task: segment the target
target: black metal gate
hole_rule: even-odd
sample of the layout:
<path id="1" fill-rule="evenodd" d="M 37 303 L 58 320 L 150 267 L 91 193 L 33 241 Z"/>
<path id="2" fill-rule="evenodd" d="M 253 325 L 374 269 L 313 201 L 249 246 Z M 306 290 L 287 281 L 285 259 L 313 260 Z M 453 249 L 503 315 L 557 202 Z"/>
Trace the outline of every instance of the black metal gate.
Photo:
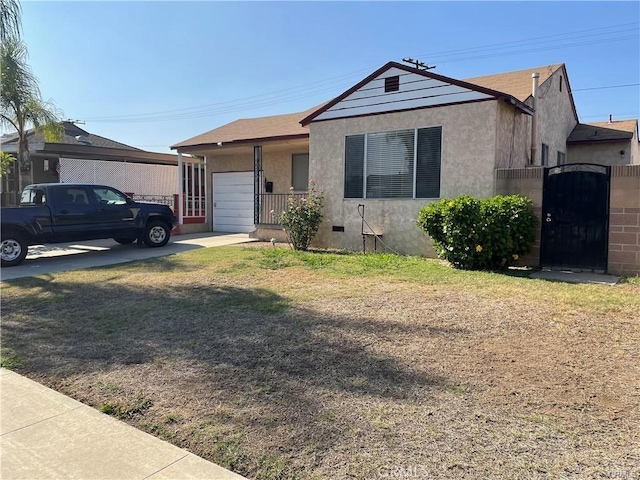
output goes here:
<path id="1" fill-rule="evenodd" d="M 544 169 L 542 222 L 540 267 L 589 270 L 606 272 L 607 265 L 609 216 L 610 176 L 611 167 L 591 164 L 570 164 Z"/>

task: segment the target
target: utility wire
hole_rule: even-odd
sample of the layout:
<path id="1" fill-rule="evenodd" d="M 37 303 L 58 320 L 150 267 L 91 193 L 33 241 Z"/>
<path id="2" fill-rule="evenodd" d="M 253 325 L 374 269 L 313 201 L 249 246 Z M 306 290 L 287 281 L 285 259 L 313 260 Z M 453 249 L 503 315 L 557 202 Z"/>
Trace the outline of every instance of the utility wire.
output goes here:
<path id="1" fill-rule="evenodd" d="M 344 84 L 346 80 L 360 74 L 364 71 L 370 71 L 372 67 L 363 69 L 294 87 L 273 92 L 193 107 L 155 112 L 105 117 L 96 117 L 86 119 L 90 121 L 104 123 L 128 123 L 182 120 L 222 114 L 245 110 L 249 108 L 254 109 L 288 102 L 299 99 L 311 97 L 321 93 L 334 91 Z M 473 59 L 519 54 L 558 48 L 613 42 L 639 38 L 637 35 L 595 40 L 583 42 L 564 44 L 518 51 L 501 52 L 485 55 L 453 59 L 443 62 L 448 63 Z M 553 37 L 570 36 L 579 33 L 608 29 L 631 25 L 638 25 L 639 21 L 625 24 L 567 33 L 490 45 L 491 49 L 506 48 L 499 45 L 529 42 L 536 39 Z M 466 49 L 454 50 L 429 56 L 429 59 L 449 53 L 462 52 L 467 52 L 483 47 L 476 47 Z M 631 30 L 636 31 L 638 29 L 628 29 L 617 32 L 604 32 L 591 35 L 615 34 Z M 590 35 L 583 35 L 575 38 L 589 37 Z M 309 85 L 315 85 L 310 90 Z M 319 88 L 322 84 L 326 88 Z M 297 94 L 291 97 L 292 92 Z M 546 41 L 539 43 L 550 43 Z"/>
<path id="2" fill-rule="evenodd" d="M 640 83 L 636 83 L 634 84 L 630 84 L 616 85 L 606 86 L 594 87 L 577 89 L 573 89 L 572 92 L 584 91 L 593 90 L 609 89 L 616 88 L 632 87 L 636 86 L 640 86 Z"/>
<path id="3" fill-rule="evenodd" d="M 483 51 L 524 46 L 529 42 L 538 43 L 548 43 L 557 41 L 547 39 L 554 39 L 558 37 L 569 37 L 581 33 L 612 29 L 634 25 L 639 26 L 640 22 L 631 22 L 629 23 L 619 24 L 606 27 L 602 27 L 591 29 L 568 32 L 559 34 L 547 35 L 520 40 L 506 42 L 502 42 L 486 45 L 453 50 L 435 53 L 425 53 L 414 56 L 421 57 L 427 57 L 431 59 L 449 55 L 455 55 L 477 51 Z M 619 32 L 605 32 L 579 36 L 574 38 L 580 38 L 590 36 L 604 35 L 629 31 L 637 31 L 637 28 L 622 30 Z M 514 47 L 505 47 L 508 45 L 514 45 Z M 541 42 L 538 40 L 544 40 Z"/>

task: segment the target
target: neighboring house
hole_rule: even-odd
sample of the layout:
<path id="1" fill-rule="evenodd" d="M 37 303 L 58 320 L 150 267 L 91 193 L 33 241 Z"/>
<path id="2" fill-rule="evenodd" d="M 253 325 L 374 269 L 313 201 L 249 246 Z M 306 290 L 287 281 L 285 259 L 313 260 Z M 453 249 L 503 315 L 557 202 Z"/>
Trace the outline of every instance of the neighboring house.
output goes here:
<path id="1" fill-rule="evenodd" d="M 579 162 L 612 165 L 640 164 L 638 129 L 638 123 L 637 119 L 623 120 L 615 120 L 611 119 L 607 122 L 600 122 L 576 125 L 576 126 L 567 140 L 567 163 L 574 163 Z"/>
<path id="2" fill-rule="evenodd" d="M 358 207 L 364 205 L 366 221 L 396 251 L 411 254 L 430 254 L 431 244 L 415 224 L 419 209 L 429 201 L 465 194 L 487 197 L 496 193 L 496 169 L 557 165 L 567 161 L 567 140 L 579 123 L 564 64 L 459 80 L 393 62 L 389 62 L 335 99 L 305 112 L 236 121 L 172 146 L 180 154 L 194 154 L 205 158 L 212 194 L 212 224 L 214 230 L 252 232 L 261 239 L 276 236 L 271 211 L 281 211 L 291 186 L 295 194 L 303 195 L 310 177 L 325 195 L 324 220 L 314 244 L 324 247 L 357 249 L 362 247 L 362 222 Z"/>
<path id="3" fill-rule="evenodd" d="M 44 142 L 43 137 L 32 130 L 28 133 L 31 171 L 21 172 L 23 184 L 55 182 L 71 183 L 76 182 L 84 183 L 107 184 L 132 195 L 137 199 L 167 204 L 174 208 L 179 188 L 179 178 L 178 159 L 177 155 L 148 152 L 86 131 L 71 122 L 62 122 L 64 129 L 64 137 L 58 142 Z M 195 175 L 189 175 L 191 168 L 185 168 L 183 178 L 188 180 L 190 184 L 183 190 L 196 199 L 193 216 L 199 216 L 204 221 L 204 202 L 198 213 L 197 196 L 204 200 L 204 188 L 200 189 L 198 179 L 204 178 L 204 171 L 198 159 L 197 164 L 188 164 L 194 167 Z M 15 203 L 17 161 L 7 176 L 2 179 L 1 186 L 3 204 Z M 1 150 L 10 153 L 17 153 L 17 134 L 3 136 Z M 191 178 L 195 180 L 195 188 L 191 188 Z"/>

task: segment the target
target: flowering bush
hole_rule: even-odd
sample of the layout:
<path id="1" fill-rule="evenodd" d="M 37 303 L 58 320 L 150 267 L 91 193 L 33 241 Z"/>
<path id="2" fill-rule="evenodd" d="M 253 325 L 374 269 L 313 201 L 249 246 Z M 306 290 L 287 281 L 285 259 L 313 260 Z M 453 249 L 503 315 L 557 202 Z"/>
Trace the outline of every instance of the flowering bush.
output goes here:
<path id="1" fill-rule="evenodd" d="M 424 232 L 429 234 L 434 242 L 434 247 L 439 256 L 450 262 L 457 268 L 495 270 L 506 268 L 531 249 L 535 240 L 535 228 L 537 220 L 532 208 L 532 200 L 518 195 L 498 196 L 483 200 L 468 196 L 462 196 L 452 199 L 443 199 L 425 206 L 420 210 L 417 224 Z"/>
<path id="2" fill-rule="evenodd" d="M 282 213 L 276 214 L 272 211 L 275 216 L 275 220 L 284 227 L 287 238 L 289 242 L 295 250 L 307 250 L 312 240 L 315 236 L 322 221 L 322 209 L 324 196 L 316 190 L 314 183 L 310 180 L 308 192 L 305 196 L 300 197 L 291 193 L 288 198 L 286 208 Z"/>

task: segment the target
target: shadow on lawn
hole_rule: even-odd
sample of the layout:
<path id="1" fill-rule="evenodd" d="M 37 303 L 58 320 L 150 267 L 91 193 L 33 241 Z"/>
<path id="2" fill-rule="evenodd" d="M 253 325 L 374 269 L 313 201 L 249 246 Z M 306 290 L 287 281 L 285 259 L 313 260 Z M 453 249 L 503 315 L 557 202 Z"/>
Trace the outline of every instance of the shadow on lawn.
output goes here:
<path id="1" fill-rule="evenodd" d="M 323 409 L 321 396 L 341 393 L 353 396 L 404 399 L 416 391 L 445 388 L 446 379 L 434 373 L 423 373 L 395 358 L 375 353 L 379 336 L 392 332 L 425 335 L 454 335 L 460 332 L 398 323 L 391 325 L 369 318 L 344 315 L 321 315 L 310 309 L 290 305 L 287 299 L 266 289 L 209 286 L 181 287 L 163 290 L 118 285 L 108 282 L 89 284 L 68 284 L 58 278 L 54 283 L 38 277 L 19 282 L 40 292 L 21 299 L 3 299 L 3 343 L 24 361 L 23 373 L 60 380 L 96 374 L 125 366 L 145 365 L 144 373 L 158 365 L 158 375 L 166 373 L 168 382 L 174 382 L 184 398 L 205 398 L 215 392 L 232 402 L 247 402 L 296 426 L 299 435 L 319 435 L 326 449 L 345 432 L 333 421 L 318 425 L 317 416 Z M 271 422 L 260 414 L 252 422 Z M 189 369 L 188 375 L 175 370 L 183 366 Z M 153 393 L 153 383 L 145 387 Z"/>

